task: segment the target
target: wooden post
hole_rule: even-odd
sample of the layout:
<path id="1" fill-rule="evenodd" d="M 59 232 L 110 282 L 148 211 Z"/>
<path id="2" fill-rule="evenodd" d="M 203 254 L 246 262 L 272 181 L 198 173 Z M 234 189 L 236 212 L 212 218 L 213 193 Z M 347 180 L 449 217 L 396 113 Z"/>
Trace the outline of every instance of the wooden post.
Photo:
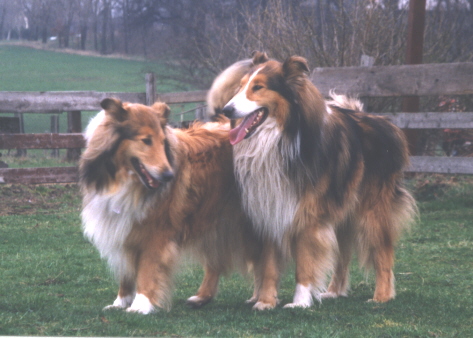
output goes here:
<path id="1" fill-rule="evenodd" d="M 19 133 L 25 134 L 24 123 L 24 118 L 23 113 L 15 113 L 14 116 L 18 118 L 19 124 Z M 17 148 L 17 151 L 16 156 L 18 157 L 22 157 L 27 155 L 27 151 L 28 150 L 24 149 Z"/>
<path id="2" fill-rule="evenodd" d="M 68 133 L 81 133 L 82 131 L 81 116 L 81 111 L 72 111 L 67 113 L 68 119 Z M 68 149 L 67 152 L 67 161 L 78 161 L 80 157 L 81 153 L 81 149 L 79 148 L 75 148 L 73 149 Z"/>
<path id="3" fill-rule="evenodd" d="M 406 64 L 421 64 L 423 57 L 423 42 L 424 36 L 425 14 L 426 0 L 410 0 L 409 3 L 408 30 L 406 56 Z M 402 104 L 402 112 L 418 112 L 420 108 L 420 101 L 418 96 L 410 96 L 404 98 Z M 410 154 L 415 155 L 417 151 L 418 130 L 410 129 L 408 130 L 404 130 L 408 141 Z"/>
<path id="4" fill-rule="evenodd" d="M 50 116 L 51 127 L 50 128 L 50 132 L 55 134 L 59 133 L 59 115 L 55 114 Z M 51 152 L 51 156 L 55 158 L 59 157 L 59 149 L 52 149 Z"/>
<path id="5" fill-rule="evenodd" d="M 157 96 L 156 86 L 155 79 L 155 74 L 153 73 L 147 73 L 145 77 L 146 87 L 146 105 L 150 106 L 154 104 L 156 102 Z"/>
<path id="6" fill-rule="evenodd" d="M 205 119 L 205 111 L 203 106 L 199 105 L 195 110 L 195 120 L 206 122 Z"/>

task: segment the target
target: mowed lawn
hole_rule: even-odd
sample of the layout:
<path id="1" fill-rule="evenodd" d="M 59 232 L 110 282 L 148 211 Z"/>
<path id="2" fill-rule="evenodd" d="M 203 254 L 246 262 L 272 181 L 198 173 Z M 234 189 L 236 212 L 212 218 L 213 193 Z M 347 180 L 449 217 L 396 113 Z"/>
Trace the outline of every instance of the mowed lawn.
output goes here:
<path id="1" fill-rule="evenodd" d="M 196 292 L 202 277 L 202 268 L 185 260 L 175 277 L 176 285 L 170 312 L 162 311 L 146 316 L 117 311 L 102 311 L 103 306 L 113 303 L 118 287 L 95 248 L 84 239 L 81 231 L 79 190 L 75 185 L 26 187 L 22 186 L 0 186 L 0 291 L 0 335 L 95 336 L 152 336 L 199 337 L 203 336 L 248 337 L 469 337 L 473 331 L 473 207 L 473 185 L 469 176 L 450 179 L 425 177 L 410 184 L 418 196 L 421 215 L 419 223 L 401 241 L 398 247 L 395 274 L 397 282 L 397 298 L 386 305 L 366 302 L 372 295 L 374 286 L 372 274 L 366 278 L 354 264 L 352 270 L 351 292 L 348 298 L 327 300 L 308 309 L 282 309 L 281 305 L 291 301 L 294 288 L 293 266 L 285 272 L 280 288 L 280 305 L 273 311 L 255 312 L 244 301 L 252 295 L 251 280 L 235 274 L 222 279 L 218 298 L 202 309 L 189 309 L 184 300 Z"/>
<path id="2" fill-rule="evenodd" d="M 169 76 L 166 66 L 157 63 L 128 59 L 73 54 L 32 48 L 24 46 L 5 44 L 0 44 L 0 91 L 94 91 L 145 92 L 145 82 L 144 77 L 147 72 L 154 72 L 158 75 Z M 173 84 L 158 77 L 158 90 L 163 91 L 174 90 Z"/>
<path id="3" fill-rule="evenodd" d="M 108 57 L 80 55 L 65 53 L 7 44 L 0 44 L 0 91 L 89 91 L 112 92 L 145 92 L 145 74 L 149 72 L 155 72 L 157 80 L 157 92 L 183 91 L 192 89 L 188 85 L 170 80 L 170 69 L 162 63 Z M 50 132 L 50 120 L 48 114 L 25 114 L 25 133 L 39 133 Z M 60 114 L 60 126 L 61 132 L 67 132 L 66 114 Z M 84 128 L 93 112 L 83 112 L 82 121 Z M 12 116 L 1 113 L 0 116 Z M 98 105 L 97 110 L 101 109 Z"/>

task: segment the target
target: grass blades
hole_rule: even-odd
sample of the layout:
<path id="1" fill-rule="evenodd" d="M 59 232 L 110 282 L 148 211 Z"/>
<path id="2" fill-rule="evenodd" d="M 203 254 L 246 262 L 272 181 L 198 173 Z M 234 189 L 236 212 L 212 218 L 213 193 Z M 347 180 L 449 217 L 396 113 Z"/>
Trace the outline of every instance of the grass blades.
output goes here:
<path id="1" fill-rule="evenodd" d="M 366 302 L 373 294 L 373 276 L 366 278 L 354 263 L 352 270 L 350 297 L 326 301 L 309 309 L 282 309 L 280 305 L 274 311 L 254 312 L 244 301 L 251 296 L 251 282 L 237 274 L 222 279 L 218 298 L 202 309 L 192 310 L 185 305 L 185 299 L 196 292 L 202 277 L 202 268 L 185 260 L 175 278 L 176 284 L 171 311 L 144 316 L 118 311 L 101 311 L 103 307 L 114 301 L 117 287 L 106 266 L 93 246 L 83 238 L 80 223 L 80 198 L 76 185 L 27 187 L 21 186 L 0 186 L 0 270 L 2 274 L 0 281 L 0 335 L 97 336 L 199 336 L 252 337 L 268 336 L 283 337 L 466 337 L 473 331 L 472 298 L 473 263 L 471 256 L 473 245 L 473 196 L 469 193 L 473 187 L 470 178 L 459 178 L 444 185 L 442 196 L 434 199 L 423 196 L 422 189 L 417 196 L 421 211 L 421 221 L 401 241 L 398 248 L 395 272 L 397 289 L 397 298 L 386 305 Z M 281 282 L 280 293 L 281 305 L 291 301 L 294 288 L 293 269 L 289 268 Z M 425 186 L 417 183 L 413 187 Z"/>

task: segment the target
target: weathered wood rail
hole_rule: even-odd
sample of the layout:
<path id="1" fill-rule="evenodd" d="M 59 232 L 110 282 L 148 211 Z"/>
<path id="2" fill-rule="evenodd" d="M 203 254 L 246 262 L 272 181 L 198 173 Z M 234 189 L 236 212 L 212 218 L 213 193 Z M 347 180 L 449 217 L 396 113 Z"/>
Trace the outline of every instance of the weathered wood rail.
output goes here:
<path id="1" fill-rule="evenodd" d="M 320 68 L 314 69 L 310 76 L 312 80 L 325 96 L 333 89 L 337 94 L 347 94 L 362 97 L 414 96 L 431 95 L 473 95 L 473 62 L 461 63 L 368 67 Z M 62 92 L 0 92 L 0 112 L 33 112 L 42 113 L 99 110 L 101 100 L 106 97 L 117 97 L 124 101 L 150 104 L 156 100 L 167 102 L 167 104 L 205 102 L 206 91 L 200 91 L 160 94 L 156 92 L 153 74 L 146 74 L 146 93 Z M 449 113 L 428 112 L 424 113 L 402 113 L 386 114 L 398 126 L 406 129 L 473 128 L 473 112 Z M 71 134 L 0 134 L 0 149 L 27 148 L 45 149 L 74 148 L 84 148 L 84 141 L 80 132 Z M 65 183 L 78 181 L 77 167 L 0 169 L 0 183 Z M 412 156 L 409 172 L 447 173 L 456 174 L 473 174 L 473 158 Z"/>

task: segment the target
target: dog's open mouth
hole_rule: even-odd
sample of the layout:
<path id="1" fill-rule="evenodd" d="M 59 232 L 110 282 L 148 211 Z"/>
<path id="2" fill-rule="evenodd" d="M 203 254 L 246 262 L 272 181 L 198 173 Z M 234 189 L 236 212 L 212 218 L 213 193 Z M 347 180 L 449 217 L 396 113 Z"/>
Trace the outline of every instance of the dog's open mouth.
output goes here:
<path id="1" fill-rule="evenodd" d="M 150 189 L 156 189 L 160 186 L 161 182 L 150 174 L 146 169 L 142 163 L 136 158 L 131 158 L 131 162 L 139 176 L 141 180 L 146 187 Z"/>
<path id="2" fill-rule="evenodd" d="M 231 130 L 229 135 L 230 137 L 230 142 L 233 146 L 238 143 L 244 139 L 250 137 L 263 122 L 264 122 L 268 115 L 268 111 L 264 108 L 260 108 L 252 113 L 246 117 L 244 119 L 238 126 Z"/>

